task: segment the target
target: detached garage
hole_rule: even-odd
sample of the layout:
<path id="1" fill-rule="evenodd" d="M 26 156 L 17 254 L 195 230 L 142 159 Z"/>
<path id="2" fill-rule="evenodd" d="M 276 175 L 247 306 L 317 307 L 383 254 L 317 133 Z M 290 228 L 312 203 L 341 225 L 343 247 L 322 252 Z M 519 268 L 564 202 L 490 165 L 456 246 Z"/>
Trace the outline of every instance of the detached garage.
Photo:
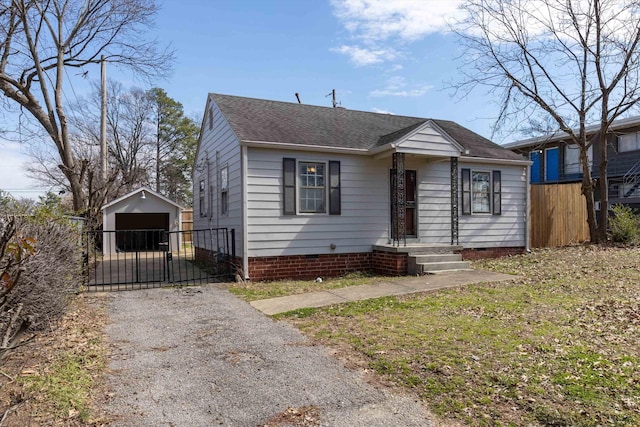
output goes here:
<path id="1" fill-rule="evenodd" d="M 167 250 L 169 246 L 177 248 L 180 243 L 180 233 L 167 233 L 180 231 L 182 207 L 171 200 L 147 188 L 143 187 L 119 198 L 103 206 L 103 229 L 104 233 L 103 246 L 103 253 L 127 252 L 132 251 L 150 251 Z"/>

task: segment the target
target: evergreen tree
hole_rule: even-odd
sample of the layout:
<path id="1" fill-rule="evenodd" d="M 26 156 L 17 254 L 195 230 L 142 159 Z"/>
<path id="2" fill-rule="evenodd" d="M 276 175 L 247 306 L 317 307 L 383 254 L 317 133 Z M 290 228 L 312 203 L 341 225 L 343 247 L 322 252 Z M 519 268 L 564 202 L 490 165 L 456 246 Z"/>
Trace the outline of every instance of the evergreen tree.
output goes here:
<path id="1" fill-rule="evenodd" d="M 154 109 L 155 139 L 155 183 L 156 191 L 186 206 L 192 205 L 192 171 L 199 134 L 199 128 L 194 120 L 184 115 L 183 107 L 181 103 L 168 96 L 163 88 L 153 88 L 148 91 Z"/>

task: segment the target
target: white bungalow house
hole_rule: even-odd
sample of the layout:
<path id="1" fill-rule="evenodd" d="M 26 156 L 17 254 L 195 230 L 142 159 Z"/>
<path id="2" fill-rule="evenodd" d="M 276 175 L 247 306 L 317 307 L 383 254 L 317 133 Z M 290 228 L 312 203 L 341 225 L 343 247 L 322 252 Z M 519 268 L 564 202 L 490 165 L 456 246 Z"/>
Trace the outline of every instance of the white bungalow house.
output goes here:
<path id="1" fill-rule="evenodd" d="M 194 175 L 194 229 L 235 228 L 237 262 L 245 278 L 254 280 L 337 275 L 356 270 L 371 270 L 394 275 L 417 273 L 434 268 L 461 268 L 460 256 L 465 259 L 523 252 L 527 247 L 529 161 L 514 153 L 451 121 L 392 115 L 215 94 L 209 94 L 202 125 Z M 196 246 L 197 257 L 210 258 L 216 248 L 204 241 Z M 434 267 L 435 259 L 444 262 Z M 424 256 L 429 251 L 440 254 Z"/>

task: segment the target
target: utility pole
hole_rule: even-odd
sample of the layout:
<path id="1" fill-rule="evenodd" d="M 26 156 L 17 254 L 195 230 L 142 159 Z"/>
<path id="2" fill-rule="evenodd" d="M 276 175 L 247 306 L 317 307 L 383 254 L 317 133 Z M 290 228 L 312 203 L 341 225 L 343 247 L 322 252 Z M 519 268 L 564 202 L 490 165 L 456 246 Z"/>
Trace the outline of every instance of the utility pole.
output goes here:
<path id="1" fill-rule="evenodd" d="M 331 93 L 328 94 L 324 97 L 332 96 L 332 104 L 333 108 L 336 108 L 338 104 L 337 105 L 336 96 L 336 91 L 334 88 Z"/>
<path id="2" fill-rule="evenodd" d="M 106 132 L 106 123 L 107 101 L 106 74 L 106 62 L 105 57 L 103 54 L 101 57 L 101 107 L 100 130 L 100 144 L 101 166 L 101 174 L 103 185 L 107 180 L 107 155 Z"/>

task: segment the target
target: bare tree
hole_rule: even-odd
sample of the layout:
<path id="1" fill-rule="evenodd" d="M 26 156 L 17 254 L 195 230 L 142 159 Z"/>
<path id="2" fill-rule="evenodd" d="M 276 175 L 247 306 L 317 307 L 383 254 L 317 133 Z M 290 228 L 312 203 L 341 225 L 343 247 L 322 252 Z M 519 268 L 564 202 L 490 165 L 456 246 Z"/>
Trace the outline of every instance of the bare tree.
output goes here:
<path id="1" fill-rule="evenodd" d="M 157 10 L 154 0 L 1 0 L 0 6 L 0 93 L 29 113 L 39 127 L 45 130 L 59 157 L 59 167 L 68 183 L 73 199 L 73 209 L 81 213 L 86 207 L 86 199 L 82 183 L 87 172 L 86 163 L 77 158 L 70 140 L 69 121 L 63 95 L 66 70 L 99 62 L 102 54 L 111 63 L 127 66 L 150 77 L 164 74 L 172 60 L 172 52 L 158 51 L 156 42 L 143 39 L 144 29 L 150 25 Z"/>
<path id="2" fill-rule="evenodd" d="M 611 0 L 467 0 L 464 6 L 466 18 L 455 27 L 464 44 L 463 65 L 464 80 L 456 86 L 458 90 L 467 91 L 480 86 L 488 87 L 490 93 L 501 97 L 501 112 L 496 126 L 501 127 L 506 123 L 520 123 L 532 117 L 539 117 L 539 123 L 554 122 L 556 130 L 564 133 L 567 141 L 578 146 L 581 167 L 583 172 L 582 189 L 586 202 L 591 240 L 595 242 L 605 242 L 608 218 L 607 140 L 612 122 L 629 111 L 640 100 L 640 53 L 637 46 L 640 41 L 640 2 Z M 600 159 L 597 185 L 601 209 L 601 219 L 597 220 L 594 199 L 595 184 L 590 171 L 589 147 L 596 144 Z M 585 131 L 586 125 L 598 122 L 600 130 L 594 137 L 588 137 Z"/>
<path id="3" fill-rule="evenodd" d="M 118 186 L 128 192 L 141 185 L 150 185 L 154 159 L 153 154 L 153 134 L 154 130 L 149 120 L 151 119 L 152 103 L 147 93 L 143 90 L 135 87 L 128 90 L 124 89 L 120 83 L 109 81 L 107 93 L 107 145 L 109 153 L 109 164 L 119 175 Z M 88 104 L 84 104 L 81 114 L 75 114 L 74 122 L 85 138 L 92 138 L 97 145 L 99 139 L 100 91 L 96 86 L 91 100 Z"/>
<path id="4" fill-rule="evenodd" d="M 69 141 L 75 156 L 81 163 L 84 170 L 82 183 L 85 200 L 85 214 L 92 225 L 101 221 L 100 208 L 109 199 L 113 199 L 142 185 L 150 185 L 151 179 L 150 171 L 153 167 L 153 126 L 150 121 L 152 108 L 150 96 L 140 88 L 124 89 L 120 82 L 108 81 L 107 118 L 108 173 L 106 182 L 102 182 L 100 170 L 100 127 L 99 123 L 100 111 L 100 87 L 96 83 L 90 97 L 68 107 L 70 132 Z M 56 153 L 36 146 L 29 152 L 33 162 L 27 169 L 30 176 L 43 184 L 71 191 L 68 181 L 58 166 Z"/>
<path id="5" fill-rule="evenodd" d="M 101 208 L 108 200 L 116 198 L 120 193 L 119 183 L 121 178 L 118 168 L 113 167 L 109 168 L 106 181 L 101 179 L 101 163 L 99 155 L 99 146 L 83 137 L 73 133 L 70 137 L 70 143 L 75 157 L 83 167 L 82 182 L 84 202 L 83 213 L 87 220 L 86 224 L 88 228 L 94 228 L 102 222 Z M 41 148 L 36 146 L 30 150 L 31 163 L 27 167 L 27 172 L 29 176 L 45 185 L 62 189 L 63 193 L 71 194 L 70 184 L 61 169 L 56 166 L 60 162 L 56 151 Z"/>

